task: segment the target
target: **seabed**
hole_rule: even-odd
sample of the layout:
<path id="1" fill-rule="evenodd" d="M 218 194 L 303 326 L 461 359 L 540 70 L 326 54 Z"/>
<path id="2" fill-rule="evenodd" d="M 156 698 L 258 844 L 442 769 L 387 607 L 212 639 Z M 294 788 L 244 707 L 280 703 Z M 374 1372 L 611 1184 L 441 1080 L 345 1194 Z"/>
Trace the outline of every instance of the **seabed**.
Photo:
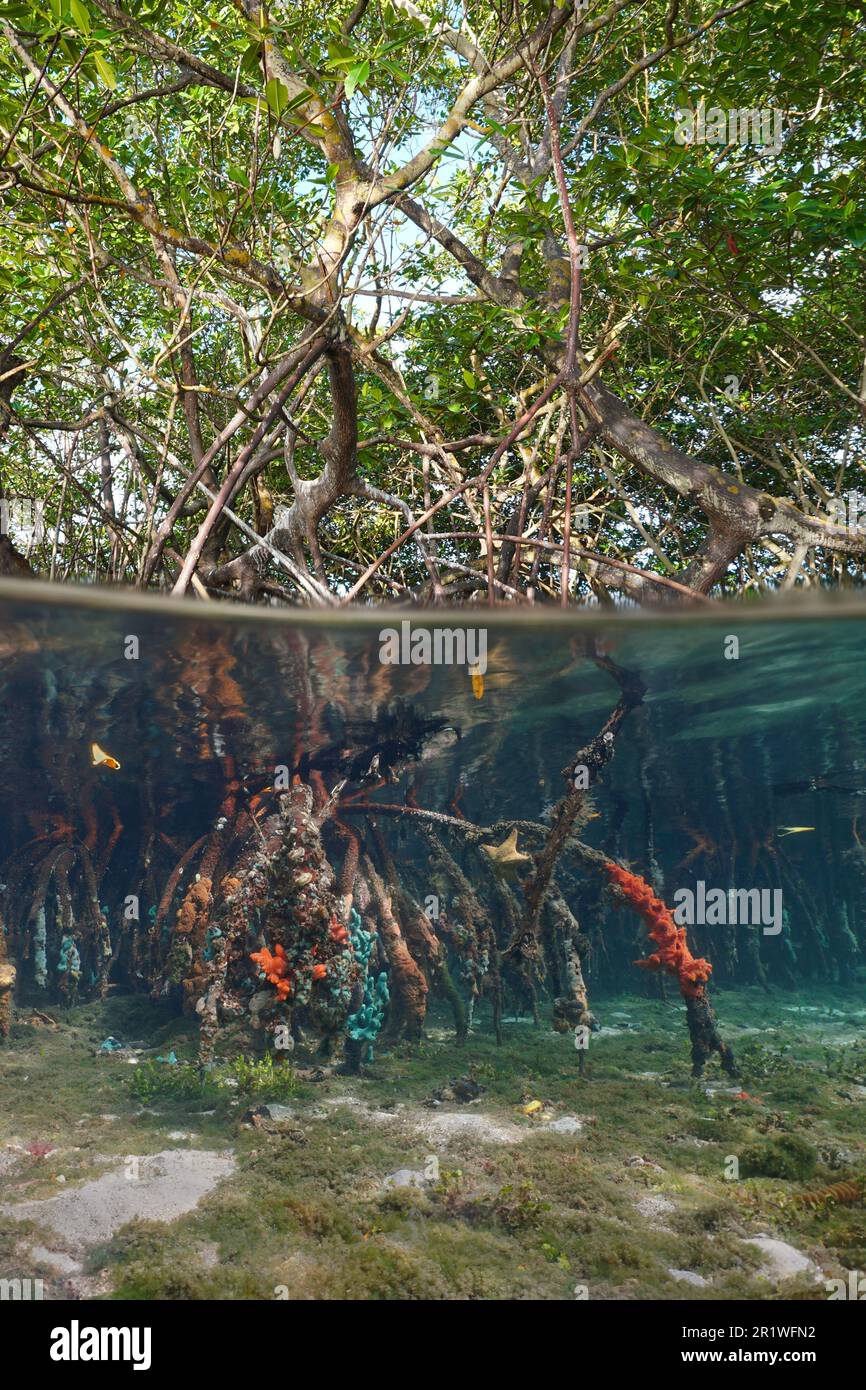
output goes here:
<path id="1" fill-rule="evenodd" d="M 21 1008 L 6 1049 L 0 1092 L 0 1278 L 40 1278 L 45 1299 L 502 1299 L 827 1300 L 829 1282 L 866 1265 L 866 1206 L 843 1191 L 845 1177 L 866 1167 L 862 1114 L 866 1077 L 863 990 L 832 988 L 802 996 L 743 988 L 722 994 L 726 1032 L 736 1046 L 742 1082 L 734 1085 L 714 1064 L 700 1083 L 691 1079 L 681 1003 L 626 994 L 595 1001 L 602 1031 L 592 1036 L 585 1075 L 579 1076 L 573 1040 L 527 1018 L 506 1022 L 499 1049 L 484 1010 L 466 1046 L 455 1045 L 450 1016 L 431 1011 L 424 1041 L 378 1054 L 363 1076 L 347 1077 L 302 1054 L 268 1076 L 229 1054 L 202 1084 L 195 1066 L 195 1028 L 142 998 L 120 997 L 67 1010 Z M 727 1155 L 739 1155 L 740 1176 L 725 1178 Z M 127 1044 L 111 1054 L 97 1051 L 108 1035 Z"/>
<path id="2" fill-rule="evenodd" d="M 0 845 L 0 1296 L 52 1300 L 362 1300 L 821 1301 L 866 1296 L 866 991 L 866 849 L 861 824 L 866 785 L 866 689 L 862 605 L 808 616 L 740 609 L 740 656 L 728 660 L 730 617 L 527 623 L 490 618 L 487 669 L 382 664 L 378 615 L 324 622 L 67 593 L 9 591 L 0 626 L 0 773 L 7 793 Z M 707 888 L 760 906 L 758 918 L 712 918 Z M 686 931 L 669 910 L 685 896 L 695 906 Z"/>

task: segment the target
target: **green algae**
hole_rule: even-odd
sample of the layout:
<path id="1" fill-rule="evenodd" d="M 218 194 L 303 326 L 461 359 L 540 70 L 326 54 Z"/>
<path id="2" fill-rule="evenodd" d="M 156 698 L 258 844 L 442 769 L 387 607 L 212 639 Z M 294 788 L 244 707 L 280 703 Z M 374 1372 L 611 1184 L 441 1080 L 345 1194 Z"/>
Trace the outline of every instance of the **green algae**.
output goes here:
<path id="1" fill-rule="evenodd" d="M 131 1153 L 157 1152 L 176 1127 L 190 1133 L 189 1145 L 234 1150 L 238 1169 L 191 1212 L 171 1223 L 133 1222 L 84 1259 L 87 1276 L 114 1298 L 550 1299 L 597 1298 L 723 1299 L 783 1296 L 779 1288 L 755 1281 L 760 1257 L 744 1240 L 766 1230 L 809 1254 L 830 1275 L 866 1263 L 866 1219 L 862 1205 L 820 1211 L 795 1204 L 806 1171 L 744 1173 L 750 1151 L 812 1154 L 810 1185 L 835 1182 L 866 1167 L 866 1143 L 833 1068 L 828 1074 L 820 1045 L 802 1037 L 780 1058 L 776 1051 L 789 1026 L 780 1003 L 771 1032 L 751 1034 L 742 1094 L 713 1076 L 708 1090 L 691 1082 L 677 1006 L 639 997 L 601 1002 L 599 1013 L 625 1010 L 638 1026 L 593 1041 L 585 1077 L 579 1076 L 570 1039 L 526 1024 L 508 1026 L 500 1049 L 483 1019 L 465 1047 L 457 1046 L 445 1015 L 431 1019 L 427 1038 L 416 1047 L 396 1046 L 361 1077 L 305 1078 L 304 1058 L 296 1058 L 291 1131 L 274 1134 L 240 1124 L 246 1100 L 239 1087 L 220 1088 L 195 1102 L 161 1093 L 144 1106 L 130 1093 L 129 1064 L 94 1053 L 107 1033 L 140 1041 L 138 1070 L 171 1048 L 188 1060 L 188 1031 L 133 999 L 73 1009 L 55 1033 L 17 1025 L 4 1060 L 0 1142 L 37 1138 L 57 1145 L 47 1159 L 19 1161 L 6 1185 L 10 1200 L 57 1194 L 58 1173 L 73 1184 Z M 447 1078 L 470 1075 L 484 1089 L 477 1103 L 458 1108 L 519 1130 L 519 1142 L 495 1144 L 476 1134 L 433 1145 L 417 1128 L 441 1111 L 423 1104 Z M 21 1249 L 44 1234 L 0 1215 L 0 1276 L 21 1274 Z M 744 1028 L 766 1026 L 767 1005 L 756 991 L 723 995 L 723 1008 Z M 579 1135 L 557 1134 L 521 1112 L 525 1101 L 538 1098 L 549 1115 L 578 1115 L 584 1124 Z M 406 1168 L 422 1172 L 431 1155 L 438 1161 L 438 1179 L 416 1188 L 384 1188 L 385 1175 Z M 703 1288 L 676 1282 L 668 1269 L 689 1269 L 709 1282 Z M 816 1296 L 814 1285 L 794 1280 L 784 1291 L 802 1299 Z M 726 1177 L 732 1154 L 741 1162 L 741 1178 Z M 158 1063 L 161 1076 L 177 1069 Z"/>
<path id="2" fill-rule="evenodd" d="M 764 1176 L 804 1182 L 813 1176 L 817 1168 L 818 1156 L 814 1146 L 794 1134 L 783 1134 L 777 1138 L 765 1140 L 745 1146 L 740 1156 L 741 1170 L 745 1176 Z"/>

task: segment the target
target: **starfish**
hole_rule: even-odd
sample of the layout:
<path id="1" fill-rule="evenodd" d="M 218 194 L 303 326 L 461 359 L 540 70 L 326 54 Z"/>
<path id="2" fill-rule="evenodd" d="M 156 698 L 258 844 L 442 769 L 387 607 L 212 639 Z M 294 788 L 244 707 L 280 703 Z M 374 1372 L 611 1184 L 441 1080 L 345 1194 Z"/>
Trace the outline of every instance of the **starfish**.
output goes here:
<path id="1" fill-rule="evenodd" d="M 505 872 L 514 871 L 519 864 L 529 862 L 531 857 L 517 850 L 517 829 L 515 828 L 505 840 L 499 846 L 482 844 L 481 848 L 487 853 L 496 869 Z"/>

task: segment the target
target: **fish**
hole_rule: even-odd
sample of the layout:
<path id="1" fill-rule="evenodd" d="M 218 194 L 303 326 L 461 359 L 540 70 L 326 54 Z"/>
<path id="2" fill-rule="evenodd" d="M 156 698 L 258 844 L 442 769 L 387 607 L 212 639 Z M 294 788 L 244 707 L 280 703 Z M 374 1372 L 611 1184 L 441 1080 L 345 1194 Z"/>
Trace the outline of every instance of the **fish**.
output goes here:
<path id="1" fill-rule="evenodd" d="M 807 826 L 782 826 L 777 828 L 777 832 L 780 836 L 784 836 L 801 833 L 814 832 L 816 828 Z"/>
<path id="2" fill-rule="evenodd" d="M 477 666 L 470 666 L 470 673 L 473 693 L 476 700 L 480 700 L 483 696 L 485 687 L 484 676 Z"/>
<path id="3" fill-rule="evenodd" d="M 121 765 L 116 759 L 108 754 L 96 743 L 92 741 L 91 746 L 91 758 L 93 766 L 105 766 L 112 770 L 119 770 Z"/>

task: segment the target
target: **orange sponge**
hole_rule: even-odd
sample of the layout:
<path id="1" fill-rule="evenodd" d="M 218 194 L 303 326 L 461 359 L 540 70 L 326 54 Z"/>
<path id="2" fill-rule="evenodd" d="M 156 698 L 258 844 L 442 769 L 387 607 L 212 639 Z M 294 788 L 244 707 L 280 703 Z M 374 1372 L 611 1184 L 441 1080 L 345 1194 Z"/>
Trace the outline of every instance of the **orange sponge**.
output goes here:
<path id="1" fill-rule="evenodd" d="M 286 999 L 291 992 L 292 986 L 291 978 L 285 978 L 290 975 L 289 965 L 284 948 L 281 944 L 276 944 L 273 955 L 265 946 L 261 951 L 251 954 L 251 960 L 260 966 L 268 981 L 275 985 L 280 999 Z"/>
<path id="2" fill-rule="evenodd" d="M 713 967 L 706 959 L 693 957 L 687 943 L 685 927 L 677 927 L 671 912 L 662 901 L 655 896 L 649 884 L 639 876 L 633 874 L 608 861 L 604 866 L 612 885 L 618 887 L 629 904 L 637 910 L 647 924 L 650 936 L 658 948 L 645 959 L 634 962 L 637 966 L 650 970 L 665 969 L 678 978 L 682 995 L 687 998 L 696 997 L 703 992 Z"/>

